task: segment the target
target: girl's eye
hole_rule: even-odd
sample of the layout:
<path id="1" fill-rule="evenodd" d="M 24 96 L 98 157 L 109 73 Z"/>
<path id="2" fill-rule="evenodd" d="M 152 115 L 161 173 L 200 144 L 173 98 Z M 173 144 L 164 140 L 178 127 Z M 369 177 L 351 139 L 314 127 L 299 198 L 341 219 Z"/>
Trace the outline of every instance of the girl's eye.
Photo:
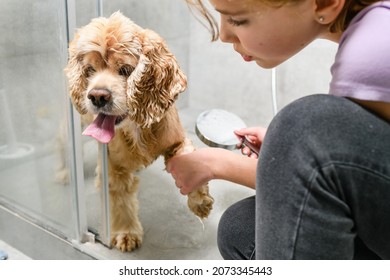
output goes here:
<path id="1" fill-rule="evenodd" d="M 229 17 L 227 20 L 228 23 L 234 26 L 239 26 L 247 23 L 249 21 L 245 20 L 234 20 L 233 18 Z"/>

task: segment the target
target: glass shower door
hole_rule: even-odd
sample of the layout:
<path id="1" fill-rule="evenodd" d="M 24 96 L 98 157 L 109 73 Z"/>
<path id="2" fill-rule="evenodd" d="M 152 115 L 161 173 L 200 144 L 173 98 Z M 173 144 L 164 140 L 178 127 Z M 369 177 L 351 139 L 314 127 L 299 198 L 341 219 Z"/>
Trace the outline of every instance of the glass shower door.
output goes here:
<path id="1" fill-rule="evenodd" d="M 67 12 L 72 10 L 72 1 L 52 0 L 2 0 L 0 4 L 0 161 L 0 206 L 18 214 L 32 222 L 68 240 L 83 240 L 80 231 L 83 226 L 83 203 L 80 197 L 83 193 L 77 188 L 77 177 L 76 170 L 83 171 L 75 163 L 77 140 L 74 136 L 74 127 L 79 121 L 75 119 L 67 95 L 65 78 L 63 69 L 67 61 L 67 49 L 69 17 Z M 0 221 L 0 227 L 11 226 L 5 221 Z"/>

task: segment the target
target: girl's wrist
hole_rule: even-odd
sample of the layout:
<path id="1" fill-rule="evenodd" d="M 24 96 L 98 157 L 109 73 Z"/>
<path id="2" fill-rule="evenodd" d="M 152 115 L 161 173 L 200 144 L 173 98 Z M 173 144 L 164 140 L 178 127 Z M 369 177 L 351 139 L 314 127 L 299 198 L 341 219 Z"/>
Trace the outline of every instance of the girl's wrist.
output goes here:
<path id="1" fill-rule="evenodd" d="M 209 168 L 211 180 L 216 179 L 224 179 L 226 176 L 226 172 L 230 169 L 226 165 L 229 160 L 229 157 L 232 152 L 221 148 L 213 148 L 213 151 L 210 151 L 209 155 L 208 164 L 207 164 Z"/>

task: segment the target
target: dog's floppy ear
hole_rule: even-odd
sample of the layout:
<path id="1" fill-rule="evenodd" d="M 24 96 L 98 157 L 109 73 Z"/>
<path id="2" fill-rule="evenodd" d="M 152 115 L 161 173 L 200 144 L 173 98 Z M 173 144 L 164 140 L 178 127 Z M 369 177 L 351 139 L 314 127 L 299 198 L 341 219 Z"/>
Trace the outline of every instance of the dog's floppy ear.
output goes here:
<path id="1" fill-rule="evenodd" d="M 68 63 L 64 70 L 68 80 L 69 93 L 73 103 L 77 110 L 81 114 L 86 114 L 87 112 L 84 103 L 84 92 L 87 87 L 87 79 L 84 72 L 85 72 L 82 66 L 81 59 L 78 54 L 76 47 L 77 47 L 77 41 L 79 37 L 76 33 L 75 39 L 69 44 L 69 58 Z"/>
<path id="2" fill-rule="evenodd" d="M 178 94 L 182 92 L 186 89 L 187 82 L 186 77 L 180 69 L 175 57 L 170 52 L 162 38 L 153 31 L 145 29 L 139 35 L 142 48 L 137 66 L 128 79 L 128 105 L 130 109 L 130 117 L 142 127 L 150 127 L 151 123 L 159 122 L 168 108 L 172 105 L 177 98 Z"/>

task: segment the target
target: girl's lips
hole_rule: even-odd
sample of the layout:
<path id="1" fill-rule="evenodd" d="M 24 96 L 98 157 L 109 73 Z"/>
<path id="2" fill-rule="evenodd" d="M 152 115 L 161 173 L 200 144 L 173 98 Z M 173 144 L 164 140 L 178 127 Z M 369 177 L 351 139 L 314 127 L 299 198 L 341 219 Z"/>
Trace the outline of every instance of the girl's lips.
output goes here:
<path id="1" fill-rule="evenodd" d="M 244 54 L 244 51 L 241 51 L 241 47 L 240 49 L 237 45 L 233 45 L 233 49 L 239 54 L 241 55 L 244 60 L 244 61 L 249 62 L 254 60 L 253 57 L 248 55 Z"/>

